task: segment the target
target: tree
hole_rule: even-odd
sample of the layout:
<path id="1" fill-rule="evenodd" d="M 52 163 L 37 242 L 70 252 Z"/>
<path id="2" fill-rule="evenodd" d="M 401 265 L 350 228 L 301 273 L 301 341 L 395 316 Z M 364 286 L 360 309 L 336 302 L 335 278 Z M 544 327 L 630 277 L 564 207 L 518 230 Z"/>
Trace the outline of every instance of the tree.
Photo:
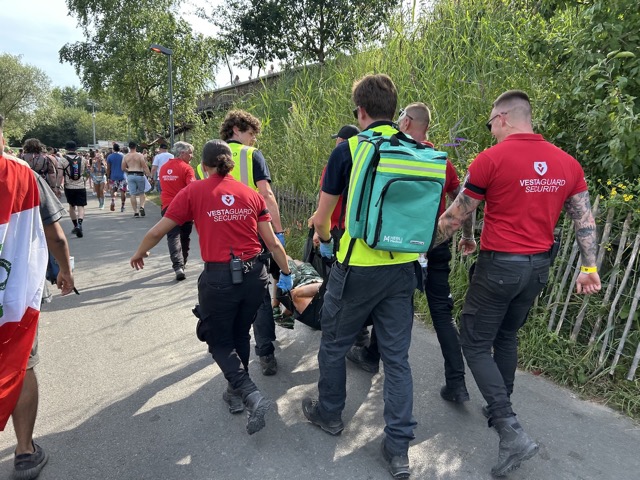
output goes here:
<path id="1" fill-rule="evenodd" d="M 400 0 L 230 0 L 221 8 L 216 6 L 210 14 L 202 13 L 221 30 L 223 43 L 228 52 L 238 59 L 239 64 L 248 67 L 258 65 L 261 69 L 267 63 L 276 59 L 294 63 L 317 62 L 322 64 L 329 58 L 339 53 L 351 53 L 366 43 L 379 38 L 388 15 L 398 11 Z"/>
<path id="2" fill-rule="evenodd" d="M 3 79 L 0 83 L 0 113 L 6 118 L 5 137 L 12 139 L 21 137 L 23 132 L 31 126 L 36 106 L 41 102 L 48 92 L 49 88 L 49 80 L 45 73 L 34 66 L 22 63 L 20 56 L 16 56 L 4 53 L 0 55 L 0 69 L 3 73 Z"/>
<path id="3" fill-rule="evenodd" d="M 60 51 L 60 59 L 74 65 L 91 97 L 101 101 L 105 90 L 123 106 L 123 110 L 130 118 L 134 128 L 142 130 L 147 138 L 167 131 L 169 115 L 168 100 L 167 58 L 149 50 L 150 44 L 157 43 L 172 49 L 174 97 L 174 110 L 177 124 L 192 120 L 195 114 L 197 96 L 213 78 L 217 50 L 212 40 L 193 33 L 190 25 L 175 14 L 181 0 L 143 0 L 139 2 L 123 2 L 116 0 L 66 0 L 71 14 L 77 17 L 86 37 L 86 41 L 65 45 Z"/>

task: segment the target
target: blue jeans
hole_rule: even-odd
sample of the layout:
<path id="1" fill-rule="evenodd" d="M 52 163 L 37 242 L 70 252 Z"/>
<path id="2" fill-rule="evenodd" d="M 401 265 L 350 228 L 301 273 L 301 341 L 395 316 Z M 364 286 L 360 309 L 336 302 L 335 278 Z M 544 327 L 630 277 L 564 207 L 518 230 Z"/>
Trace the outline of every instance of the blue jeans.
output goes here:
<path id="1" fill-rule="evenodd" d="M 415 267 L 413 263 L 374 267 L 345 267 L 336 263 L 331 271 L 322 311 L 322 337 L 318 356 L 320 375 L 318 386 L 319 392 L 319 414 L 326 420 L 339 419 L 344 408 L 346 397 L 346 354 L 368 318 L 372 318 L 385 371 L 384 390 L 384 418 L 387 450 L 393 454 L 406 454 L 410 442 L 414 437 L 413 431 L 416 424 L 412 414 L 413 402 L 413 388 L 411 370 L 408 360 L 408 353 L 413 323 L 413 292 L 416 287 Z"/>
<path id="2" fill-rule="evenodd" d="M 550 261 L 547 253 L 535 255 L 508 255 L 483 251 L 479 255 L 467 294 L 461 316 L 461 345 L 469 367 L 494 419 L 507 417 L 515 415 L 511 407 L 510 396 L 513 391 L 515 373 L 517 366 L 517 332 L 524 324 L 534 300 L 547 283 Z"/>

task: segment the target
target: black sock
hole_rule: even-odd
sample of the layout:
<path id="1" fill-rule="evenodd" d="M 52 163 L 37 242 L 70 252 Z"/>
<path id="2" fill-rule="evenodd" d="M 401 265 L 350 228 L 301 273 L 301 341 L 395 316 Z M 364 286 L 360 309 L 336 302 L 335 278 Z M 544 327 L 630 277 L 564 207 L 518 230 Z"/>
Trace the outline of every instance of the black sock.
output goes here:
<path id="1" fill-rule="evenodd" d="M 72 220 L 74 227 L 77 227 L 78 225 L 78 221 L 76 220 Z"/>

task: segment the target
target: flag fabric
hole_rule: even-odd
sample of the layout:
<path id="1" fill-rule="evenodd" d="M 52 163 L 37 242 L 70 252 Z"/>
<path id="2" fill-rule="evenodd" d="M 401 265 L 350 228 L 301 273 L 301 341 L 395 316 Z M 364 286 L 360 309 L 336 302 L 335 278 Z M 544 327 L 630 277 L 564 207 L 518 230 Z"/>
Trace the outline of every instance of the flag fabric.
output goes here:
<path id="1" fill-rule="evenodd" d="M 0 156 L 0 432 L 4 429 L 19 397 L 29 356 L 36 333 L 48 256 L 45 238 L 39 211 L 39 193 L 35 177 L 29 168 L 15 161 Z"/>

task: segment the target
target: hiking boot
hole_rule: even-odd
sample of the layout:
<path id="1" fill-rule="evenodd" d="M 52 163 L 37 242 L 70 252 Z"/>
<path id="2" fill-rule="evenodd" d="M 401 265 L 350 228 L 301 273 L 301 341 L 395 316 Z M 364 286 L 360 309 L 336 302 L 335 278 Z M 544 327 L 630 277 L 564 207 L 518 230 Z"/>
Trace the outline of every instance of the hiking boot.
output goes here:
<path id="1" fill-rule="evenodd" d="M 366 347 L 352 346 L 345 357 L 355 364 L 361 369 L 365 371 L 370 373 L 375 374 L 379 372 L 379 362 L 371 358 L 366 349 Z"/>
<path id="2" fill-rule="evenodd" d="M 176 277 L 176 281 L 182 281 L 186 279 L 186 275 L 185 274 L 184 269 L 180 268 L 175 271 Z"/>
<path id="3" fill-rule="evenodd" d="M 510 417 L 493 419 L 492 424 L 500 436 L 498 461 L 491 471 L 494 476 L 499 477 L 506 475 L 507 473 L 520 467 L 521 462 L 531 458 L 537 454 L 539 447 L 524 431 L 514 415 Z"/>
<path id="4" fill-rule="evenodd" d="M 457 387 L 450 387 L 447 385 L 443 386 L 440 391 L 440 395 L 444 400 L 455 403 L 461 404 L 470 400 L 469 394 L 464 384 Z"/>
<path id="5" fill-rule="evenodd" d="M 271 401 L 263 396 L 260 391 L 254 391 L 245 398 L 244 405 L 246 406 L 248 418 L 246 428 L 248 434 L 251 435 L 261 430 L 265 425 L 265 416 L 271 405 Z"/>
<path id="6" fill-rule="evenodd" d="M 242 395 L 237 391 L 232 389 L 229 385 L 223 393 L 223 400 L 228 404 L 229 412 L 233 414 L 237 414 L 244 411 L 244 404 L 242 399 Z"/>
<path id="7" fill-rule="evenodd" d="M 330 421 L 326 421 L 323 419 L 318 411 L 318 401 L 306 396 L 302 402 L 302 411 L 307 420 L 313 424 L 319 427 L 324 431 L 335 436 L 341 434 L 344 428 L 344 425 L 341 419 Z"/>
<path id="8" fill-rule="evenodd" d="M 262 370 L 262 374 L 265 376 L 274 376 L 277 372 L 277 361 L 273 353 L 265 356 L 260 356 L 260 363 Z"/>
<path id="9" fill-rule="evenodd" d="M 139 212 L 141 217 L 144 217 L 146 215 L 144 207 L 140 207 Z"/>
<path id="10" fill-rule="evenodd" d="M 48 461 L 48 456 L 41 447 L 32 441 L 35 453 L 15 455 L 14 462 L 14 478 L 18 480 L 28 480 L 35 479 Z"/>
<path id="11" fill-rule="evenodd" d="M 76 235 L 78 238 L 82 238 L 83 236 L 83 228 L 81 224 L 79 224 L 76 230 Z"/>
<path id="12" fill-rule="evenodd" d="M 393 455 L 387 450 L 384 438 L 381 444 L 381 453 L 389 471 L 394 478 L 400 479 L 410 478 L 410 469 L 408 455 Z"/>

